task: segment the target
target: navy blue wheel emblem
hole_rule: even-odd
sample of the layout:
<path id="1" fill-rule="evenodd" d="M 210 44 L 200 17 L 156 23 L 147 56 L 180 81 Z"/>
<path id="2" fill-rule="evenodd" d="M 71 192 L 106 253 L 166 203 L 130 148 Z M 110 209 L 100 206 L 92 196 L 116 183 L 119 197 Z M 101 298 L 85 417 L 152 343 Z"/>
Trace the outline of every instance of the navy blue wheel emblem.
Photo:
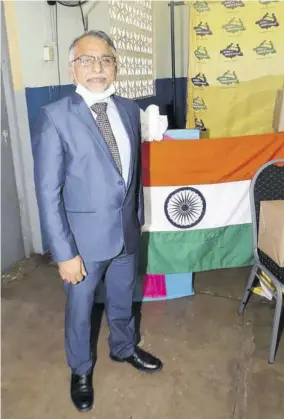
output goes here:
<path id="1" fill-rule="evenodd" d="M 190 187 L 182 187 L 172 192 L 167 198 L 165 202 L 164 207 L 165 214 L 169 222 L 173 225 L 178 228 L 185 229 L 193 227 L 199 223 L 203 218 L 205 214 L 206 208 L 206 202 L 204 197 L 201 192 L 194 188 Z"/>

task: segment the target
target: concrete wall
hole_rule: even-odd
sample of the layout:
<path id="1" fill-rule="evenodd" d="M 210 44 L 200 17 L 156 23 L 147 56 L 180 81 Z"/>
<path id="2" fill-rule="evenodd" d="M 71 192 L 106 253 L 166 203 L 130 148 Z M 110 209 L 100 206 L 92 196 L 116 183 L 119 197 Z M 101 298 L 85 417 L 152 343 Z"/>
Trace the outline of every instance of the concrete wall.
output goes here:
<path id="1" fill-rule="evenodd" d="M 12 152 L 10 130 L 5 96 L 4 92 L 2 74 L 1 75 L 1 132 L 2 136 L 1 141 L 1 272 L 5 271 L 8 268 L 15 262 L 23 258 L 24 258 L 24 249 L 19 206 L 20 207 L 17 190 Z"/>
<path id="2" fill-rule="evenodd" d="M 18 37 L 24 86 L 29 87 L 55 86 L 58 85 L 58 78 L 56 54 L 54 62 L 45 62 L 43 59 L 43 51 L 44 45 L 51 45 L 55 47 L 55 22 L 52 22 L 51 13 L 55 8 L 48 5 L 46 1 L 39 0 L 35 1 L 25 1 L 19 0 L 14 2 L 16 15 L 16 19 L 18 23 Z M 83 33 L 83 28 L 80 11 L 79 7 L 65 7 L 58 4 L 58 29 L 59 51 L 61 82 L 63 85 L 70 84 L 67 68 L 68 58 L 68 51 L 70 44 L 75 37 Z M 99 1 L 89 16 L 89 28 L 98 28 L 105 31 L 109 31 L 108 5 L 108 1 Z"/>
<path id="3" fill-rule="evenodd" d="M 68 47 L 74 38 L 83 32 L 79 8 L 69 8 L 58 5 L 59 64 L 61 83 L 64 86 L 59 93 L 58 88 L 59 81 L 57 60 L 48 63 L 43 60 L 43 45 L 51 45 L 55 47 L 55 22 L 51 19 L 52 9 L 45 1 L 14 1 L 17 24 L 23 83 L 26 89 L 27 101 L 29 113 L 29 123 L 33 123 L 37 113 L 38 107 L 49 102 L 57 99 L 60 95 L 68 93 L 72 88 L 67 71 L 68 55 Z M 139 101 L 139 105 L 144 108 L 151 103 L 159 104 L 162 113 L 171 113 L 169 105 L 172 97 L 170 31 L 170 9 L 167 1 L 154 1 L 154 32 L 156 71 L 156 97 Z M 175 10 L 175 30 L 177 93 L 178 124 L 181 128 L 185 123 L 186 93 L 186 79 L 188 63 L 188 46 L 189 6 L 177 6 Z M 96 28 L 109 32 L 110 26 L 108 7 L 108 1 L 98 1 L 89 16 L 89 28 Z M 36 91 L 37 88 L 42 88 L 41 91 Z"/>
<path id="4" fill-rule="evenodd" d="M 170 24 L 170 9 L 168 5 L 168 1 L 162 1 L 154 1 L 154 17 L 156 60 L 156 71 L 157 79 L 170 78 L 171 76 L 171 52 L 170 47 L 171 43 Z M 176 70 L 176 77 L 181 78 L 187 77 L 188 63 L 189 28 L 189 6 L 175 6 L 175 26 Z"/>
<path id="5" fill-rule="evenodd" d="M 35 196 L 33 176 L 33 163 L 28 116 L 27 106 L 20 53 L 18 30 L 19 24 L 16 17 L 14 1 L 1 2 L 1 57 L 2 71 L 8 115 L 13 158 L 18 197 L 20 205 L 21 224 L 24 244 L 25 256 L 29 256 L 33 252 L 42 252 L 42 238 L 40 230 L 39 215 Z"/>
<path id="6" fill-rule="evenodd" d="M 16 15 L 21 64 L 22 68 L 23 80 L 25 87 L 35 87 L 58 85 L 57 64 L 56 60 L 48 63 L 43 61 L 43 45 L 55 45 L 55 35 L 51 17 L 51 8 L 46 1 L 26 1 L 18 0 L 14 2 Z M 156 79 L 171 78 L 170 24 L 170 9 L 167 1 L 159 0 L 153 2 L 156 60 Z M 59 24 L 58 31 L 59 40 L 60 62 L 61 84 L 70 84 L 67 70 L 68 54 L 68 48 L 72 40 L 83 32 L 83 30 L 79 8 L 69 8 L 58 5 L 58 20 Z M 176 77 L 186 77 L 188 64 L 188 42 L 189 6 L 177 6 L 175 10 L 176 63 Z M 99 1 L 89 16 L 89 29 L 94 28 L 109 32 L 110 26 L 108 11 L 108 1 Z"/>

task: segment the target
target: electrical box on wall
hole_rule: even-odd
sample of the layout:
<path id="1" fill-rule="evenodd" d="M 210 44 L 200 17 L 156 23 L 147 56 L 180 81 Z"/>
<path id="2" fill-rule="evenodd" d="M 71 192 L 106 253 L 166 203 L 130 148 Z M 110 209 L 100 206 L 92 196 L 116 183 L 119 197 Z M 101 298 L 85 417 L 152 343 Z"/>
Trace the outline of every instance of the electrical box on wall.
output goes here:
<path id="1" fill-rule="evenodd" d="M 44 61 L 54 61 L 54 47 L 52 46 L 44 46 Z"/>

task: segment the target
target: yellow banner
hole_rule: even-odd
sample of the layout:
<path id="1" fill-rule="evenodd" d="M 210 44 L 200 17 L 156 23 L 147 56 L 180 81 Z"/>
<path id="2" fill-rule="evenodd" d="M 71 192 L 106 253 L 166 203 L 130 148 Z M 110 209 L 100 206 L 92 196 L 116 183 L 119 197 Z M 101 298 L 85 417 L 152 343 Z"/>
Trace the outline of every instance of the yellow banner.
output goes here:
<path id="1" fill-rule="evenodd" d="M 189 58 L 187 112 L 187 128 L 197 127 L 207 132 L 209 137 L 225 137 L 267 133 L 272 132 L 272 124 L 273 112 L 277 89 L 284 87 L 284 1 L 270 0 L 250 1 L 226 0 L 224 1 L 190 1 L 190 21 Z"/>

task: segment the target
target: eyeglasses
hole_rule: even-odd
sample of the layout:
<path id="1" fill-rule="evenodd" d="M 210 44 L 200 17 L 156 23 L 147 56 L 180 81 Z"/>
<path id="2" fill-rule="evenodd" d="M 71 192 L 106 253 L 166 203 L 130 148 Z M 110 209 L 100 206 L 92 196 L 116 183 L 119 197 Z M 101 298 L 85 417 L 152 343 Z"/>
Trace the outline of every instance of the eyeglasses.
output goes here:
<path id="1" fill-rule="evenodd" d="M 108 56 L 106 55 L 97 57 L 93 56 L 86 55 L 82 55 L 73 60 L 72 62 L 79 61 L 80 66 L 85 67 L 90 67 L 94 65 L 95 61 L 97 61 L 104 67 L 108 67 L 113 66 L 116 61 L 116 58 L 113 56 Z"/>

